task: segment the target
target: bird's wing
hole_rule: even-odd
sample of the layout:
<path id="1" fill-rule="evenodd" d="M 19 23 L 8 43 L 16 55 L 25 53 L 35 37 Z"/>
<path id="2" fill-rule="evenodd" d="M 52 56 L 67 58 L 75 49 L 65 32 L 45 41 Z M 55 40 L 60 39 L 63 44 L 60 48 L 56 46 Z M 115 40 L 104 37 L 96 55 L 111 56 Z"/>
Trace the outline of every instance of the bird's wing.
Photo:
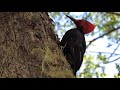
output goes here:
<path id="1" fill-rule="evenodd" d="M 62 39 L 60 43 L 61 46 L 65 46 L 67 43 L 70 37 L 70 30 L 66 32 Z"/>

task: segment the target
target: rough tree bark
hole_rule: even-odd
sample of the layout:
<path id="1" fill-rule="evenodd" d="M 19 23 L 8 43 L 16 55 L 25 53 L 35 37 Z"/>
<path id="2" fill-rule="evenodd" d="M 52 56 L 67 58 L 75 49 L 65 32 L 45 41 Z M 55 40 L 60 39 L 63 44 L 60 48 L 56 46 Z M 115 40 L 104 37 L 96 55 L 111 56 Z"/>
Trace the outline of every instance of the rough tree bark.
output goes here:
<path id="1" fill-rule="evenodd" d="M 73 77 L 72 72 L 69 65 L 64 57 L 62 52 L 59 48 L 57 42 L 58 42 L 58 38 L 56 36 L 52 27 L 53 27 L 53 25 L 50 18 L 49 17 L 47 12 L 0 12 L 0 77 L 7 77 L 12 78 L 10 77 L 19 78 L 38 78 L 36 77 L 43 78 L 56 78 L 54 77 L 61 78 L 68 78 Z"/>

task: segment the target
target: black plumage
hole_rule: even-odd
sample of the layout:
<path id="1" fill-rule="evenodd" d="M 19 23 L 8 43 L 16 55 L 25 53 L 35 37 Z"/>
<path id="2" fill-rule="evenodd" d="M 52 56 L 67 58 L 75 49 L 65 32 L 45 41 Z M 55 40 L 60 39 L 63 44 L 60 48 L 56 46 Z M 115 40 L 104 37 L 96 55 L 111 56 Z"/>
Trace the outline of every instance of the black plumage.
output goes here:
<path id="1" fill-rule="evenodd" d="M 63 48 L 63 52 L 66 57 L 66 58 L 68 62 L 71 66 L 71 67 L 73 70 L 73 74 L 76 75 L 76 73 L 79 69 L 80 68 L 83 61 L 83 57 L 86 49 L 86 44 L 83 30 L 79 28 L 80 29 L 77 28 L 73 28 L 75 29 L 71 29 L 66 32 L 62 39 L 60 44 Z"/>

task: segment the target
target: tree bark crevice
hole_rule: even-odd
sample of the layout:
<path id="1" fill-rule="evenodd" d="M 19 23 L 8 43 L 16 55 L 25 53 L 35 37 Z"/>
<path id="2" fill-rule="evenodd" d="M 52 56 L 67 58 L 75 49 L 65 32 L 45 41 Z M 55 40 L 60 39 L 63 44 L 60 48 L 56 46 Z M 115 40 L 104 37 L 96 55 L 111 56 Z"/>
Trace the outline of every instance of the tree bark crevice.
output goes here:
<path id="1" fill-rule="evenodd" d="M 22 78 L 37 77 L 41 78 L 56 77 L 73 77 L 71 69 L 64 56 L 62 52 L 58 46 L 59 39 L 58 38 L 55 34 L 53 29 L 53 25 L 49 17 L 47 12 L 1 12 L 0 15 L 0 38 L 1 36 L 0 43 L 0 77 L 15 77 Z"/>

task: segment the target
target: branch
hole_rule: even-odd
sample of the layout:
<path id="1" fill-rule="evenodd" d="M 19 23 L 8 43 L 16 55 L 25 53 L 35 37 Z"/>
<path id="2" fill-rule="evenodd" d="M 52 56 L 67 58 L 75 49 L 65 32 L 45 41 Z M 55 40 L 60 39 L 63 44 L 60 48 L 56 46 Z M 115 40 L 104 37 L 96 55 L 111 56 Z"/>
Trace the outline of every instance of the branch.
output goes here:
<path id="1" fill-rule="evenodd" d="M 111 54 L 113 53 L 108 52 L 96 52 L 92 51 L 88 51 L 86 52 L 95 53 L 102 53 Z M 118 60 L 119 58 L 120 60 L 120 57 L 114 60 L 112 60 L 108 62 L 107 62 L 103 64 L 107 64 Z M 114 53 L 114 55 L 120 55 L 120 54 L 118 54 Z M 102 63 L 104 63 L 102 62 L 100 63 L 98 64 L 100 65 Z"/>
<path id="2" fill-rule="evenodd" d="M 115 28 L 102 35 L 90 41 L 90 42 L 87 46 L 86 48 L 88 48 L 88 46 L 90 46 L 92 42 L 93 42 L 100 38 L 104 37 L 104 36 L 109 34 L 119 29 L 120 29 L 120 27 L 116 27 L 118 28 Z"/>
<path id="3" fill-rule="evenodd" d="M 115 43 L 114 41 L 114 44 L 110 44 L 106 47 L 108 48 L 114 45 L 115 44 L 118 44 L 119 42 L 119 38 L 118 41 L 117 39 Z"/>
<path id="4" fill-rule="evenodd" d="M 118 44 L 118 45 L 114 50 L 112 54 L 111 52 L 111 54 L 108 58 L 108 60 L 111 58 L 118 48 L 120 44 Z"/>
<path id="5" fill-rule="evenodd" d="M 108 62 L 104 63 L 105 64 L 106 64 L 116 61 L 120 59 L 120 57 L 114 60 L 112 60 Z"/>

